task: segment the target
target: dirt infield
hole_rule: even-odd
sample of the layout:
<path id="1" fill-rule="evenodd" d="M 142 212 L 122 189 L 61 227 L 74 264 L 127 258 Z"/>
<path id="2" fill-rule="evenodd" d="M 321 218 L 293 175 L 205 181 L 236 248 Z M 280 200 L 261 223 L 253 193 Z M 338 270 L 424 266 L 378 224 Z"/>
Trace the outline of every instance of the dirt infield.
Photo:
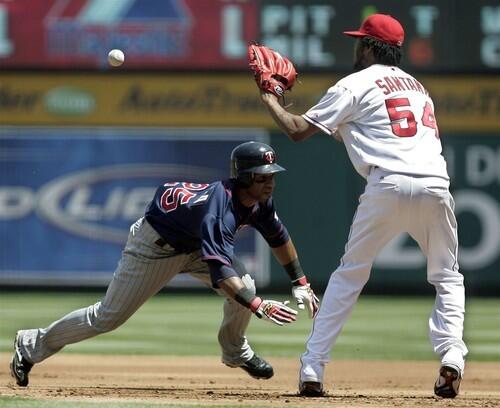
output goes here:
<path id="1" fill-rule="evenodd" d="M 8 368 L 9 354 L 0 354 L 0 395 L 17 396 L 49 400 L 53 399 L 62 400 L 143 402 L 179 405 L 183 404 L 242 406 L 299 407 L 393 407 L 397 406 L 414 407 L 500 407 L 500 363 L 468 363 L 460 395 L 453 401 L 434 398 L 432 388 L 438 368 L 437 362 L 335 361 L 328 366 L 325 385 L 329 395 L 324 398 L 305 398 L 297 396 L 298 359 L 269 358 L 275 369 L 275 376 L 268 381 L 250 379 L 242 370 L 225 367 L 216 357 L 199 357 L 104 356 L 60 354 L 34 367 L 30 379 L 32 384 L 24 389 L 17 387 L 9 375 Z"/>

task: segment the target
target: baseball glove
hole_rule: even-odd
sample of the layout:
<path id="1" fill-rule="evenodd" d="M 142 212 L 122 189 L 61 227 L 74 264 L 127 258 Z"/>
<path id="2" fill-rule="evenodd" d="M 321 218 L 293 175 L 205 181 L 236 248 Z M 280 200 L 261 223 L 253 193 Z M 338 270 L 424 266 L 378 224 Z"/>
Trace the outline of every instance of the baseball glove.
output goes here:
<path id="1" fill-rule="evenodd" d="M 266 92 L 270 92 L 279 97 L 283 96 L 286 90 L 291 90 L 297 77 L 297 73 L 295 68 L 291 61 L 270 48 L 262 45 L 253 44 L 248 46 L 248 53 L 249 65 L 254 75 L 256 82 L 259 88 Z"/>

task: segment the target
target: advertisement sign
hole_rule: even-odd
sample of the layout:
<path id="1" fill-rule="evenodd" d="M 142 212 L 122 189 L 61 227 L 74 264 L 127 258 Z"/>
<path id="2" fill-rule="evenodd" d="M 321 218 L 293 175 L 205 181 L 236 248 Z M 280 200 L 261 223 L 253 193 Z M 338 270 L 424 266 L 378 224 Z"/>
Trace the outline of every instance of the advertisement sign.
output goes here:
<path id="1" fill-rule="evenodd" d="M 21 128 L 1 128 L 0 133 L 1 167 L 0 182 L 0 284 L 85 285 L 106 285 L 117 264 L 131 225 L 142 216 L 158 185 L 170 181 L 207 182 L 228 178 L 230 153 L 237 144 L 249 140 L 266 140 L 266 133 L 258 130 L 234 130 L 230 132 L 219 129 L 211 131 L 182 129 L 66 128 L 25 129 Z M 269 252 L 262 238 L 253 228 L 242 229 L 237 238 L 236 252 L 260 285 L 265 285 L 269 278 Z M 192 285 L 185 275 L 175 279 L 177 284 Z"/>
<path id="2" fill-rule="evenodd" d="M 115 75 L 102 73 L 98 74 L 27 74 L 1 73 L 0 78 L 0 125 L 56 125 L 171 126 L 263 127 L 268 128 L 276 127 L 267 110 L 260 100 L 258 90 L 250 73 L 226 75 L 216 74 L 133 74 Z M 465 132 L 469 131 L 476 132 L 497 131 L 500 127 L 498 99 L 500 92 L 500 76 L 448 76 L 436 77 L 418 76 L 419 81 L 428 89 L 435 103 L 437 120 L 441 131 Z M 323 74 L 305 74 L 300 76 L 300 81 L 287 96 L 287 102 L 292 104 L 290 110 L 298 114 L 303 113 L 317 102 L 326 90 L 341 77 Z"/>
<path id="3" fill-rule="evenodd" d="M 7 67 L 96 68 L 107 68 L 107 54 L 112 49 L 122 49 L 127 57 L 123 69 L 134 68 L 232 68 L 246 65 L 246 43 L 257 38 L 257 7 L 255 2 L 237 2 L 237 7 L 227 2 L 216 0 L 127 0 L 113 1 L 91 0 L 0 0 L 0 65 Z"/>
<path id="4" fill-rule="evenodd" d="M 454 0 L 386 0 L 374 2 L 363 0 L 351 0 L 347 8 L 343 0 L 128 0 L 113 1 L 90 0 L 0 0 L 0 64 L 5 67 L 21 67 L 110 69 L 106 62 L 107 51 L 116 48 L 122 49 L 126 56 L 125 65 L 119 69 L 247 69 L 246 46 L 253 40 L 272 47 L 292 59 L 301 72 L 309 69 L 329 71 L 346 71 L 352 68 L 353 40 L 342 35 L 343 31 L 357 29 L 364 18 L 373 13 L 391 14 L 402 22 L 406 33 L 404 66 L 413 69 L 443 72 L 493 72 L 500 67 L 500 7 L 497 0 L 458 1 Z"/>
<path id="5" fill-rule="evenodd" d="M 317 70 L 352 70 L 352 64 L 354 43 L 353 39 L 341 34 L 345 31 L 357 30 L 364 19 L 374 13 L 390 14 L 401 22 L 405 32 L 405 41 L 403 47 L 403 67 L 411 70 L 443 72 L 463 72 L 494 71 L 500 69 L 500 6 L 497 0 L 458 1 L 454 0 L 382 0 L 376 1 L 350 0 L 347 7 L 344 0 L 270 0 L 261 2 L 260 39 L 262 43 L 275 48 L 292 59 L 300 69 L 313 68 Z"/>

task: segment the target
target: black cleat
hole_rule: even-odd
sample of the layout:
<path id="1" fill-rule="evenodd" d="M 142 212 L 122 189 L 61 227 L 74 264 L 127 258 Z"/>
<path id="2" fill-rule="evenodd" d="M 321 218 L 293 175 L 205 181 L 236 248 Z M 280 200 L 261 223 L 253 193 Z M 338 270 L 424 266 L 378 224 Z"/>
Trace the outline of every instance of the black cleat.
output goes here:
<path id="1" fill-rule="evenodd" d="M 18 342 L 19 340 L 19 332 L 18 332 L 15 339 L 14 344 L 14 353 L 10 365 L 10 369 L 12 377 L 15 378 L 17 385 L 24 387 L 28 386 L 29 380 L 28 375 L 30 371 L 33 366 L 33 364 L 27 361 L 21 354 Z"/>
<path id="2" fill-rule="evenodd" d="M 455 398 L 458 394 L 461 381 L 462 377 L 458 369 L 454 367 L 444 365 L 440 368 L 439 375 L 434 387 L 434 393 L 438 396 L 444 398 Z"/>
<path id="3" fill-rule="evenodd" d="M 305 381 L 306 382 L 302 382 L 299 386 L 299 395 L 307 397 L 322 397 L 326 395 L 322 385 L 323 384 L 319 382 Z"/>
<path id="4" fill-rule="evenodd" d="M 272 366 L 263 359 L 256 354 L 252 358 L 243 364 L 237 366 L 226 364 L 227 365 L 234 368 L 237 367 L 241 368 L 247 372 L 250 376 L 256 379 L 269 379 L 274 376 L 274 372 Z"/>

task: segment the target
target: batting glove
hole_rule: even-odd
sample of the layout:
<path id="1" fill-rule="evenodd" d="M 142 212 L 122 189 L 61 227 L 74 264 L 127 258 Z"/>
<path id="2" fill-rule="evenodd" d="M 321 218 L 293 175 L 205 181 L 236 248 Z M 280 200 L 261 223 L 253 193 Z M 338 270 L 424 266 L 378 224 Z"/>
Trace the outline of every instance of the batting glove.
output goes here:
<path id="1" fill-rule="evenodd" d="M 304 310 L 306 305 L 309 311 L 310 318 L 314 318 L 319 310 L 319 299 L 314 293 L 307 280 L 305 276 L 298 280 L 293 283 L 292 294 L 296 301 L 299 309 Z"/>
<path id="2" fill-rule="evenodd" d="M 251 303 L 250 308 L 255 315 L 260 319 L 267 320 L 281 326 L 286 323 L 291 323 L 296 320 L 297 311 L 289 307 L 284 303 L 278 301 L 270 300 L 263 300 L 257 296 Z"/>

